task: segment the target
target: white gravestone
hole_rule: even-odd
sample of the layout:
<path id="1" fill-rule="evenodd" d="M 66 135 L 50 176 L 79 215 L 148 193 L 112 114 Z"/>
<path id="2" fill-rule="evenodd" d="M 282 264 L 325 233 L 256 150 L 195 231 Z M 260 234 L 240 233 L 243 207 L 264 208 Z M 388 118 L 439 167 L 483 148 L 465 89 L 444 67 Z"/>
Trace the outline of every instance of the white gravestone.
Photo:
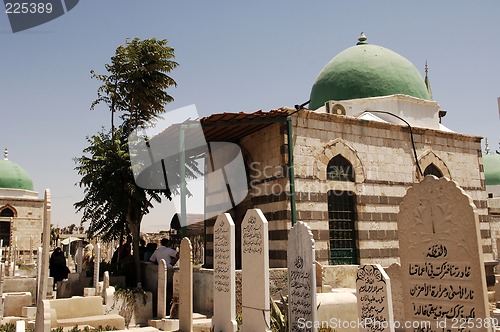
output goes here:
<path id="1" fill-rule="evenodd" d="M 359 317 L 363 324 L 359 331 L 371 332 L 375 331 L 394 332 L 394 323 L 390 280 L 387 274 L 379 264 L 360 265 L 356 277 L 356 284 L 358 309 Z"/>
<path id="2" fill-rule="evenodd" d="M 269 331 L 270 327 L 270 302 L 269 279 L 269 255 L 268 232 L 268 223 L 260 209 L 248 209 L 241 226 L 242 278 L 242 324 L 240 329 L 242 332 Z"/>
<path id="3" fill-rule="evenodd" d="M 229 213 L 219 215 L 214 225 L 214 292 L 212 326 L 215 331 L 236 332 L 237 328 L 236 315 L 235 267 L 235 225 Z"/>
<path id="4" fill-rule="evenodd" d="M 16 330 L 14 331 L 19 332 L 25 332 L 26 327 L 25 322 L 24 320 L 19 320 L 17 321 L 16 322 Z"/>
<path id="5" fill-rule="evenodd" d="M 42 247 L 38 247 L 37 254 L 37 281 L 36 296 L 38 296 L 41 285 L 41 277 L 42 265 L 43 255 L 43 251 Z"/>
<path id="6" fill-rule="evenodd" d="M 99 242 L 98 241 L 95 247 L 94 260 L 94 269 L 93 284 L 93 288 L 95 288 L 95 295 L 99 295 L 100 294 L 99 285 L 100 263 L 101 243 Z"/>
<path id="7" fill-rule="evenodd" d="M 44 206 L 42 244 L 43 247 L 42 252 L 42 260 L 37 263 L 41 264 L 41 269 L 39 286 L 37 297 L 37 308 L 35 326 L 35 332 L 47 332 L 47 325 L 44 319 L 44 304 L 42 301 L 46 298 L 49 272 L 49 259 L 50 237 L 51 208 L 51 200 L 50 191 L 46 188 L 44 199 Z M 48 331 L 50 331 L 50 325 L 48 325 Z"/>
<path id="8" fill-rule="evenodd" d="M 163 318 L 167 316 L 167 265 L 165 260 L 161 259 L 158 265 L 158 283 L 157 288 L 158 292 L 157 299 L 157 317 Z"/>
<path id="9" fill-rule="evenodd" d="M 438 179 L 433 176 L 426 176 L 423 181 L 410 188 L 403 199 L 398 216 L 398 231 L 402 272 L 404 309 L 406 321 L 431 322 L 432 328 L 426 331 L 472 331 L 476 332 L 491 331 L 491 322 L 488 307 L 485 275 L 478 216 L 471 198 L 454 182 L 445 178 Z"/>
<path id="10" fill-rule="evenodd" d="M 288 235 L 288 251 L 287 256 L 288 278 L 288 290 L 289 294 L 288 301 L 288 309 L 289 331 L 318 331 L 315 325 L 317 313 L 316 304 L 316 277 L 315 254 L 315 243 L 310 227 L 301 221 L 298 221 L 290 231 Z M 301 327 L 303 322 L 312 322 L 305 326 Z"/>
<path id="11" fill-rule="evenodd" d="M 384 270 L 390 278 L 391 290 L 392 303 L 394 320 L 398 322 L 403 322 L 405 317 L 404 312 L 402 277 L 401 265 L 398 263 L 393 263 L 388 267 L 384 268 Z"/>
<path id="12" fill-rule="evenodd" d="M 179 332 L 190 332 L 193 328 L 193 281 L 192 258 L 192 248 L 190 240 L 186 237 L 182 239 L 180 249 L 180 265 L 179 296 Z"/>

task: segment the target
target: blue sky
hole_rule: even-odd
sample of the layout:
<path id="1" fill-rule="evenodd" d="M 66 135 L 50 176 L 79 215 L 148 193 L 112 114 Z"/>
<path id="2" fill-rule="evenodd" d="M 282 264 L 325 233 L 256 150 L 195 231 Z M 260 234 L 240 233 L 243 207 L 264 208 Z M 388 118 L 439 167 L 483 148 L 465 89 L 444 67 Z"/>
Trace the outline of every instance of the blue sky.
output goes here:
<path id="1" fill-rule="evenodd" d="M 42 194 L 45 188 L 50 188 L 53 196 L 52 223 L 62 226 L 80 222 L 79 216 L 74 214 L 72 204 L 82 198 L 82 190 L 74 185 L 78 180 L 72 158 L 80 156 L 86 144 L 85 136 L 94 134 L 103 126 L 109 127 L 109 115 L 106 109 L 89 110 L 99 84 L 90 77 L 90 69 L 102 73 L 117 46 L 134 37 L 168 39 L 180 65 L 171 74 L 179 86 L 169 91 L 176 100 L 167 106 L 167 111 L 195 103 L 201 115 L 223 112 L 250 112 L 294 105 L 308 100 L 311 87 L 316 77 L 325 64 L 338 53 L 356 43 L 359 32 L 364 31 L 370 43 L 386 47 L 406 57 L 423 73 L 427 59 L 434 99 L 448 112 L 442 123 L 456 132 L 488 137 L 492 150 L 497 149 L 500 137 L 497 99 L 500 95 L 499 83 L 500 25 L 500 1 L 325 1 L 301 2 L 256 0 L 244 2 L 227 1 L 107 0 L 82 0 L 72 11 L 46 24 L 23 32 L 12 33 L 5 13 L 0 11 L 0 148 L 9 147 L 9 159 L 22 165 L 33 177 L 35 189 Z M 166 229 L 170 218 L 163 213 L 154 213 L 143 221 L 144 230 Z"/>

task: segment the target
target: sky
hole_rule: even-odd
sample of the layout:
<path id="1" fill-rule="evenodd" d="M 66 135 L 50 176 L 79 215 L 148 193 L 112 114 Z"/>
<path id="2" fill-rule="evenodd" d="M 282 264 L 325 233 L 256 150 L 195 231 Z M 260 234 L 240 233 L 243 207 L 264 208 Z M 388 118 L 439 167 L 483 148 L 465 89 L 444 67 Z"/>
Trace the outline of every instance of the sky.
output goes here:
<path id="1" fill-rule="evenodd" d="M 82 0 L 71 11 L 52 21 L 25 31 L 13 33 L 4 10 L 0 14 L 0 149 L 8 148 L 10 160 L 19 164 L 32 176 L 35 190 L 42 196 L 45 189 L 50 188 L 52 197 L 52 223 L 61 227 L 80 223 L 81 215 L 75 213 L 73 204 L 83 198 L 83 190 L 76 185 L 79 179 L 73 158 L 81 156 L 87 144 L 86 137 L 110 126 L 110 112 L 103 107 L 90 111 L 91 102 L 96 99 L 99 82 L 91 78 L 90 70 L 105 74 L 104 65 L 109 62 L 118 46 L 135 37 L 165 39 L 175 50 L 175 59 L 181 65 L 170 73 L 179 86 L 168 90 L 175 100 L 165 106 L 168 112 L 194 103 L 201 116 L 224 112 L 250 112 L 300 104 L 308 100 L 312 85 L 321 69 L 338 53 L 355 44 L 360 33 L 364 32 L 368 38 L 367 42 L 388 48 L 406 57 L 424 74 L 424 65 L 428 62 L 433 97 L 447 113 L 442 123 L 454 131 L 488 138 L 491 150 L 499 149 L 500 136 L 498 107 L 500 68 L 499 60 L 500 2 L 496 1 L 322 1 L 254 1 Z M 173 207 L 163 204 L 143 219 L 142 231 L 168 229 Z"/>

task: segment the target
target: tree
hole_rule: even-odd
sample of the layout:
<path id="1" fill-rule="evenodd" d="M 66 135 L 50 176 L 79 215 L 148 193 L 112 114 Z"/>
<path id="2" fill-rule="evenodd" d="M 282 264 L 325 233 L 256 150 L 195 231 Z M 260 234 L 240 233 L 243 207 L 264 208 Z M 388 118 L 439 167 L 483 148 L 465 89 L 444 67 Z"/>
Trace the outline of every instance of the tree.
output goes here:
<path id="1" fill-rule="evenodd" d="M 111 121 L 112 131 L 114 131 L 114 120 L 113 116 L 116 111 L 122 112 L 122 120 L 131 124 L 132 128 L 128 128 L 129 130 L 139 126 L 148 124 L 164 112 L 164 105 L 174 99 L 167 93 L 166 89 L 177 84 L 171 77 L 166 74 L 178 66 L 177 62 L 173 61 L 175 50 L 167 45 L 167 40 L 146 39 L 142 41 L 135 37 L 132 41 L 127 41 L 125 46 L 121 45 L 116 50 L 115 54 L 111 59 L 111 63 L 104 65 L 109 74 L 100 75 L 91 70 L 92 77 L 96 78 L 104 83 L 98 90 L 98 97 L 92 104 L 91 108 L 102 102 L 107 104 L 112 114 Z"/>
<path id="2" fill-rule="evenodd" d="M 79 184 L 84 190 L 84 199 L 74 205 L 77 211 L 83 211 L 82 222 L 90 221 L 89 235 L 102 235 L 104 239 L 121 237 L 124 230 L 132 235 L 135 266 L 137 282 L 141 280 L 140 270 L 139 247 L 140 224 L 144 215 L 148 213 L 153 201 L 160 202 L 162 194 L 169 198 L 172 193 L 168 190 L 160 191 L 148 190 L 138 187 L 134 181 L 128 148 L 128 134 L 137 127 L 151 125 L 164 110 L 165 104 L 173 100 L 166 90 L 177 83 L 166 74 L 179 65 L 174 60 L 174 50 L 167 45 L 167 40 L 146 39 L 142 40 L 136 38 L 118 47 L 110 63 L 105 65 L 108 74 L 97 74 L 92 71 L 92 76 L 103 83 L 98 90 L 98 98 L 92 103 L 91 110 L 99 103 L 105 103 L 111 111 L 111 132 L 103 131 L 88 138 L 89 146 L 85 149 L 82 157 L 75 159 L 77 172 L 82 177 Z M 117 110 L 120 114 L 121 124 L 116 128 L 114 121 L 114 114 Z"/>

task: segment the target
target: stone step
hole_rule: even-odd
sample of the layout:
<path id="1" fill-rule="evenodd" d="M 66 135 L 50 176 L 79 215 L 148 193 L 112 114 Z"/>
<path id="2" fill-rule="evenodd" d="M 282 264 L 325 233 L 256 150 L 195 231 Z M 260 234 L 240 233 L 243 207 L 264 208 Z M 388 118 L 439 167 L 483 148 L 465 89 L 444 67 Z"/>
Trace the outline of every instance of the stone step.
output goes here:
<path id="1" fill-rule="evenodd" d="M 162 319 L 152 319 L 148 320 L 148 324 L 150 327 L 164 331 L 175 331 L 179 329 L 179 319 L 172 319 L 167 317 Z M 204 331 L 210 331 L 211 325 L 211 318 L 207 318 L 207 316 L 202 314 L 197 313 L 193 313 L 193 331 L 201 332 Z"/>
<path id="2" fill-rule="evenodd" d="M 24 317 L 31 318 L 35 318 L 36 314 L 36 312 L 37 308 L 33 306 L 26 306 L 22 308 L 22 316 Z"/>

